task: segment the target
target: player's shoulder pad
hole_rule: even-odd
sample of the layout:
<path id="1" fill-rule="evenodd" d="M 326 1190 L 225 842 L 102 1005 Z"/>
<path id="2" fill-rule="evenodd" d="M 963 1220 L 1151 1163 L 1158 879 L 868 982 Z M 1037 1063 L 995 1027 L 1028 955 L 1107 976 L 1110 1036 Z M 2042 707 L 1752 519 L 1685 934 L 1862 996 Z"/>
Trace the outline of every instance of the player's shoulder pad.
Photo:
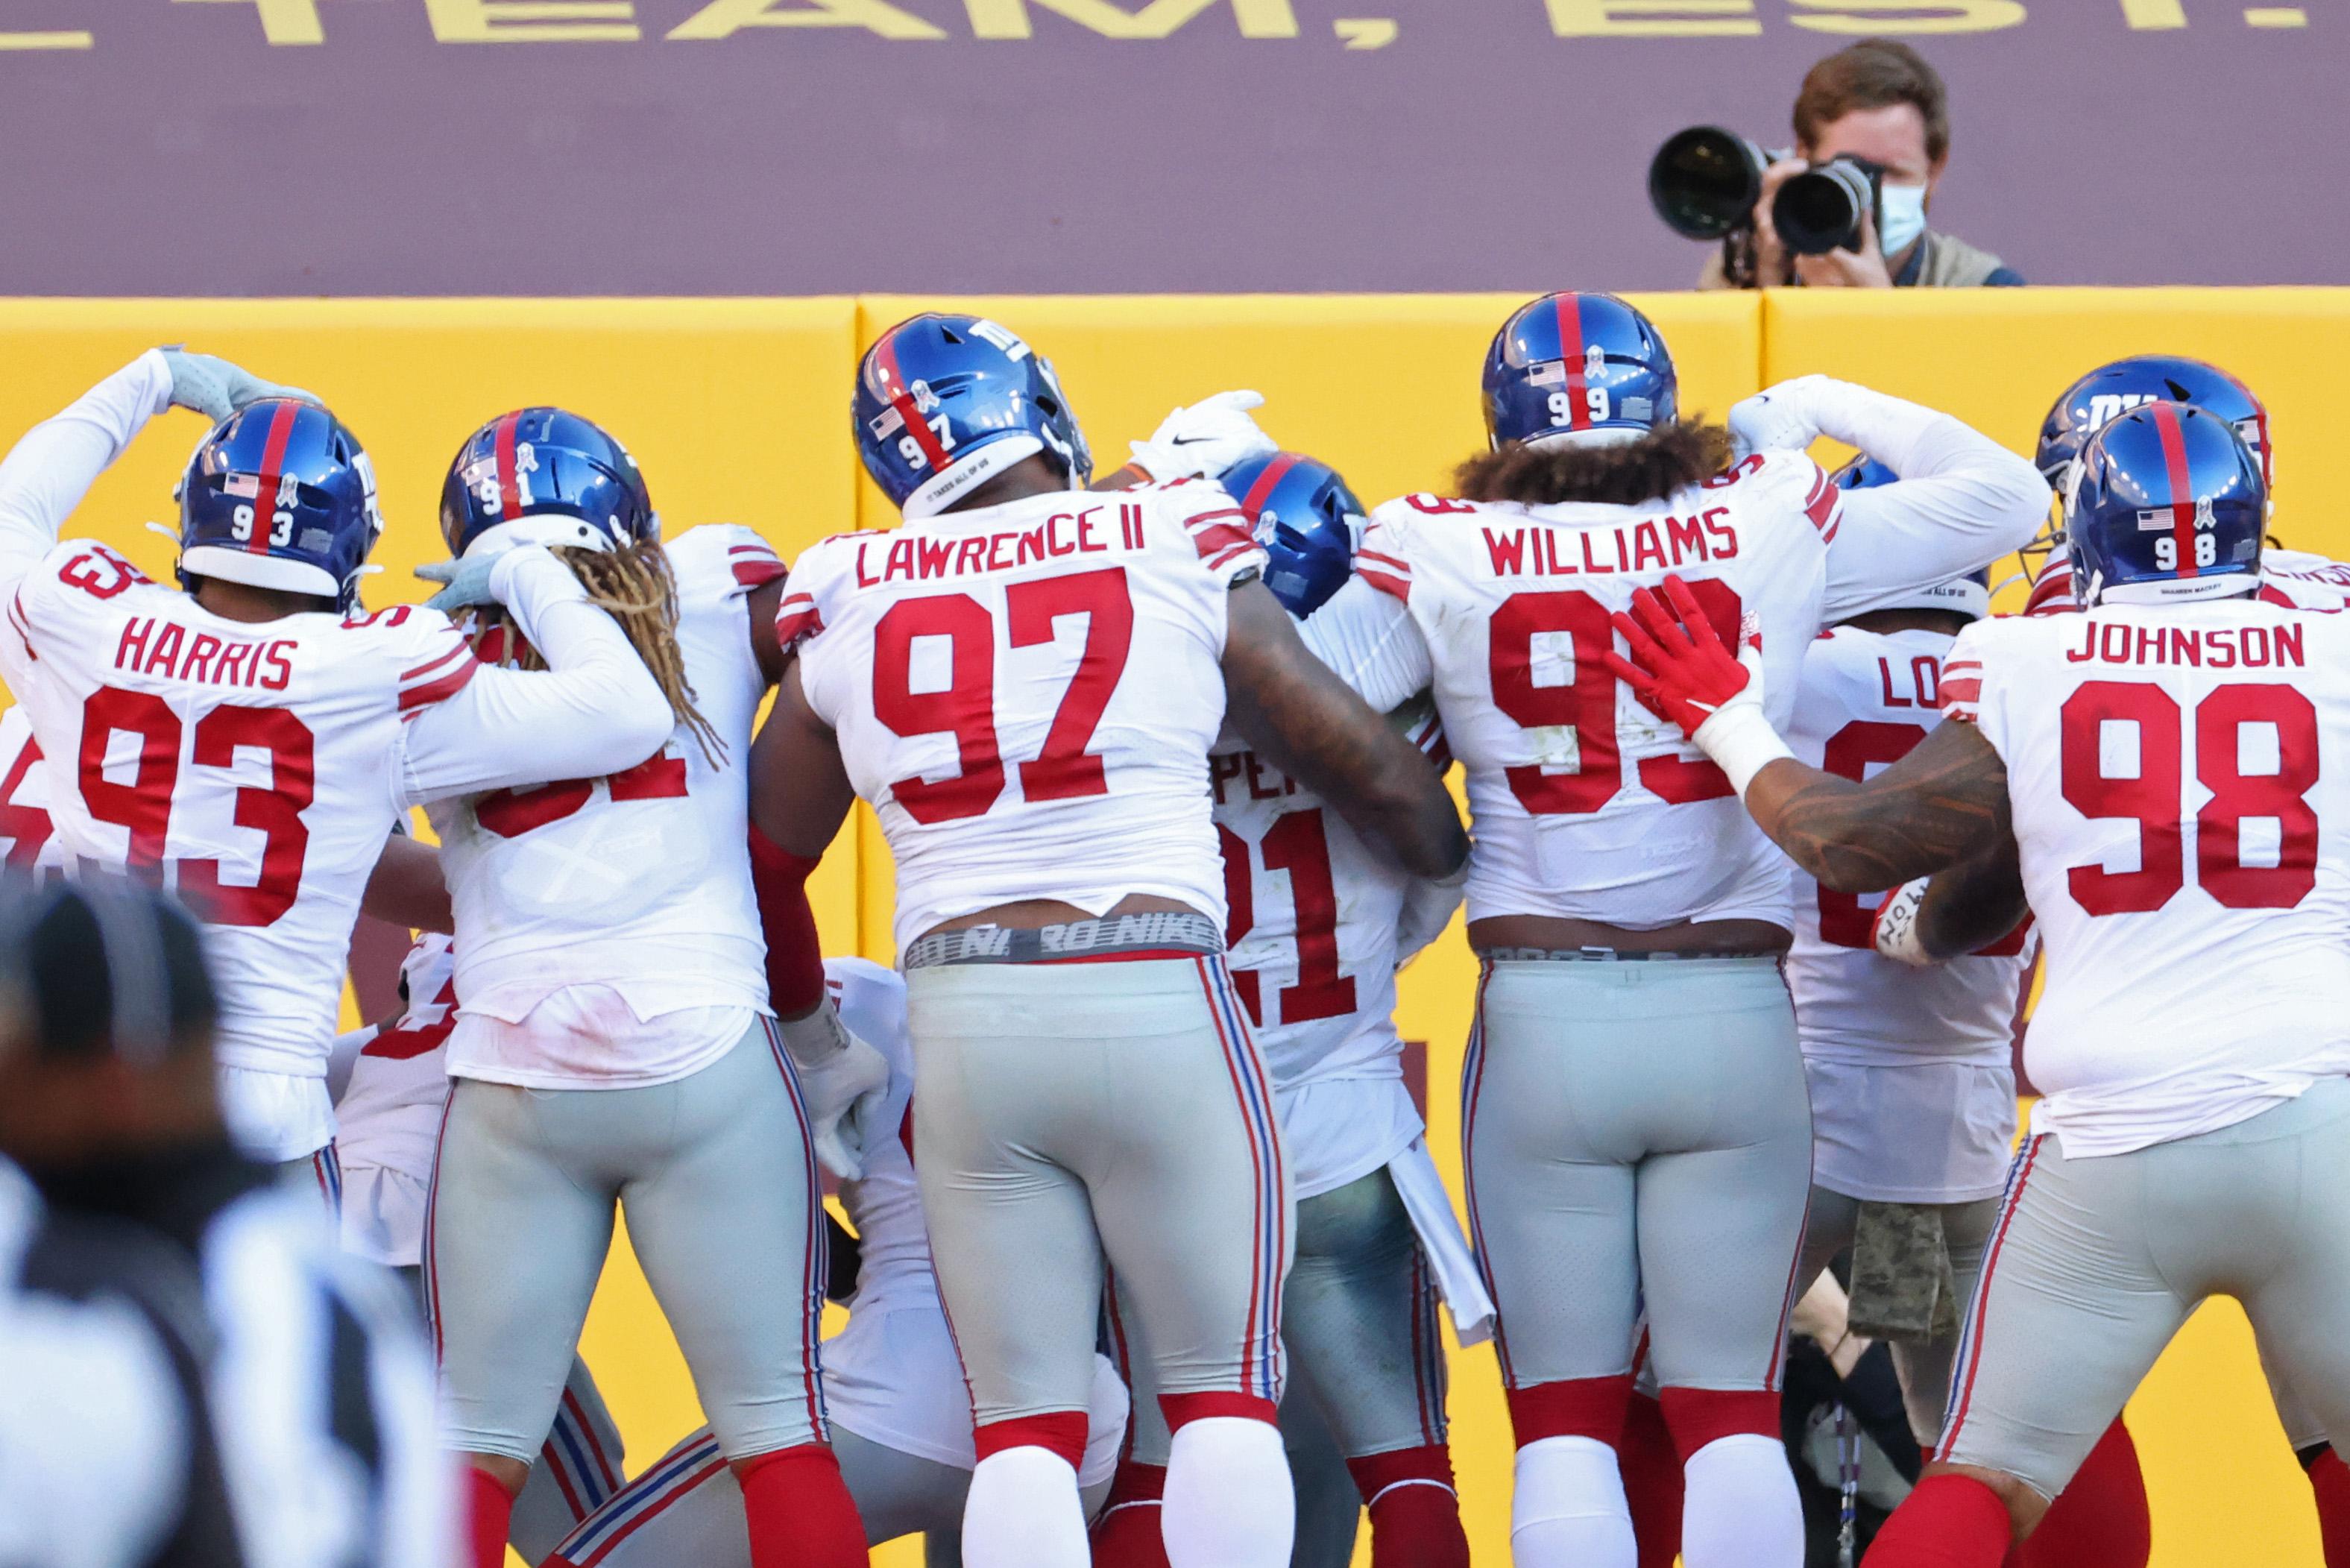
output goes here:
<path id="1" fill-rule="evenodd" d="M 723 598 L 753 590 L 785 575 L 785 564 L 774 547 L 750 527 L 727 524 L 704 524 L 688 529 L 662 542 L 682 602 L 707 597 Z"/>
<path id="2" fill-rule="evenodd" d="M 1824 544 L 1833 543 L 1840 527 L 1845 493 L 1835 484 L 1827 470 L 1804 452 L 1773 451 L 1752 453 L 1702 484 L 1703 491 L 1729 493 L 1722 497 L 1739 504 L 1774 509 L 1783 507 L 1800 510 Z"/>
<path id="3" fill-rule="evenodd" d="M 400 715 L 409 718 L 463 690 L 482 666 L 468 640 L 442 612 L 420 605 L 398 605 L 370 613 L 354 613 L 338 623 L 338 635 L 366 639 L 392 678 Z"/>
<path id="4" fill-rule="evenodd" d="M 888 530 L 859 530 L 827 536 L 803 551 L 790 566 L 776 614 L 776 633 L 779 645 L 786 649 L 821 633 L 828 618 L 837 614 L 842 596 L 856 591 L 856 578 L 851 569 L 857 546 L 863 541 L 888 535 Z"/>
<path id="5" fill-rule="evenodd" d="M 1972 722 L 1977 720 L 1986 676 L 2004 652 L 2035 639 L 2056 640 L 2068 628 L 2052 623 L 2053 618 L 2002 616 L 1975 620 L 1960 630 L 1944 658 L 1939 684 L 1944 716 Z"/>
<path id="6" fill-rule="evenodd" d="M 1188 553 L 1221 576 L 1232 575 L 1252 565 L 1263 566 L 1263 553 L 1244 513 L 1229 493 L 1215 480 L 1182 479 L 1139 486 L 1125 492 L 1101 493 L 1100 501 L 1118 504 L 1122 527 L 1126 506 L 1139 507 L 1134 522 L 1148 545 Z"/>

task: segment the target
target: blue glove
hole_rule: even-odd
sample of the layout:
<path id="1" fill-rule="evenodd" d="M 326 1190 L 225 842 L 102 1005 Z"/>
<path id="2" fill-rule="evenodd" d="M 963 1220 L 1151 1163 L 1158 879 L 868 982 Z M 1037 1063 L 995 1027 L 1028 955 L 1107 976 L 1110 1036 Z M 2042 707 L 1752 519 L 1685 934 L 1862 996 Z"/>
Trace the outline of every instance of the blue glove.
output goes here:
<path id="1" fill-rule="evenodd" d="M 256 400 L 272 398 L 288 397 L 317 404 L 321 402 L 315 395 L 305 390 L 262 380 L 226 359 L 171 346 L 160 350 L 172 374 L 172 404 L 196 411 L 217 423 Z"/>
<path id="2" fill-rule="evenodd" d="M 426 607 L 452 616 L 465 608 L 501 602 L 491 589 L 491 576 L 500 555 L 494 554 L 426 564 L 414 569 L 414 576 L 421 579 L 445 585 L 426 602 Z"/>

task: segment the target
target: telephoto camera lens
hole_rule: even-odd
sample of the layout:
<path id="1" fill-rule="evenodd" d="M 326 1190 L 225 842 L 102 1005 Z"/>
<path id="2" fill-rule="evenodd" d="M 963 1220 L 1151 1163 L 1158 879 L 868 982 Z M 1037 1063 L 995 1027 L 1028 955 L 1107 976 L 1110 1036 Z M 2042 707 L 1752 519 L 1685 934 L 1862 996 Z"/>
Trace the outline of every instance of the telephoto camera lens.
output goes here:
<path id="1" fill-rule="evenodd" d="M 1780 187 L 1772 205 L 1773 223 L 1788 250 L 1805 255 L 1822 255 L 1838 248 L 1859 249 L 1863 213 L 1877 213 L 1882 168 L 1866 161 L 1846 156 L 1819 164 L 1792 177 Z"/>
<path id="2" fill-rule="evenodd" d="M 1680 131 L 1667 140 L 1653 159 L 1648 177 L 1649 196 L 1657 214 L 1678 234 L 1693 240 L 1717 240 L 1750 223 L 1770 157 L 1756 144 L 1720 127 L 1700 126 Z"/>

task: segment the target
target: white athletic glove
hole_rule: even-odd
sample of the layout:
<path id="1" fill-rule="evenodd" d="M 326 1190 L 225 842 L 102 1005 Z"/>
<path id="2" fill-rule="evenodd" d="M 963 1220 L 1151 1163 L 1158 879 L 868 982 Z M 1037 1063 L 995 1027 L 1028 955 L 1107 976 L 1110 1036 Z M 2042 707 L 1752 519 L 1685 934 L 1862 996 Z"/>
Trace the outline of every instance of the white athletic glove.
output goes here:
<path id="1" fill-rule="evenodd" d="M 1922 877 L 1904 884 L 1886 894 L 1872 923 L 1872 944 L 1879 955 L 1910 966 L 1929 967 L 1936 961 L 1919 944 L 1918 929 L 1918 916 L 1929 879 Z"/>
<path id="2" fill-rule="evenodd" d="M 159 350 L 172 374 L 172 404 L 192 410 L 218 423 L 252 403 L 264 399 L 287 397 L 317 404 L 321 400 L 308 391 L 263 380 L 224 358 L 171 347 Z"/>
<path id="3" fill-rule="evenodd" d="M 1830 378 L 1812 375 L 1792 379 L 1738 402 L 1731 409 L 1727 421 L 1736 455 L 1742 459 L 1757 452 L 1802 452 L 1807 450 L 1821 432 L 1812 405 L 1813 396 Z"/>
<path id="4" fill-rule="evenodd" d="M 1149 441 L 1129 442 L 1135 465 L 1141 467 L 1154 482 L 1218 475 L 1245 460 L 1273 454 L 1279 446 L 1257 426 L 1248 410 L 1263 406 L 1263 396 L 1253 390 L 1226 390 L 1190 406 L 1177 408 L 1165 419 Z"/>
<path id="5" fill-rule="evenodd" d="M 858 1180 L 863 1174 L 863 1154 L 890 1081 L 888 1063 L 877 1048 L 848 1031 L 828 996 L 816 1012 L 802 1018 L 779 1023 L 779 1031 L 794 1064 L 811 1127 L 816 1157 L 824 1167 L 844 1180 Z"/>
<path id="6" fill-rule="evenodd" d="M 544 547 L 515 542 L 502 546 L 494 543 L 497 535 L 493 531 L 463 558 L 427 563 L 413 569 L 415 577 L 444 586 L 426 601 L 426 607 L 452 617 L 465 607 L 504 603 L 505 580 L 497 576 L 500 564 L 524 549 L 547 554 Z"/>

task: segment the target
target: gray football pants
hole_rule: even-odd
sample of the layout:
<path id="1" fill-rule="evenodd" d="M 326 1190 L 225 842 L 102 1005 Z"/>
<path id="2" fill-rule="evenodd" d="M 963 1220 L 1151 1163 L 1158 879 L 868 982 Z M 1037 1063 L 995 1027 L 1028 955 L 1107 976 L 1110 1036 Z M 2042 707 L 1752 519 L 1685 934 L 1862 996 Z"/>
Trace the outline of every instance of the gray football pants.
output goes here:
<path id="1" fill-rule="evenodd" d="M 1446 1439 L 1446 1367 L 1435 1293 L 1410 1219 L 1385 1168 L 1354 1182 L 1297 1203 L 1295 1255 L 1284 1295 L 1282 1334 L 1292 1378 L 1284 1415 L 1301 1397 L 1310 1401 L 1343 1457 L 1359 1457 L 1441 1443 Z M 1115 1283 L 1122 1364 L 1134 1395 L 1128 1452 L 1137 1462 L 1165 1466 L 1170 1437 L 1161 1413 L 1138 1303 L 1122 1279 Z"/>
<path id="2" fill-rule="evenodd" d="M 2067 1160 L 2052 1135 L 2030 1139 L 2015 1163 L 1963 1333 L 1939 1459 L 2012 1474 L 2049 1499 L 2060 1491 L 2186 1319 L 2209 1295 L 2230 1294 L 2245 1307 L 2269 1366 L 2304 1400 L 2327 1434 L 2350 1433 L 2350 1078 L 2324 1080 L 2294 1100 L 2225 1128 L 2122 1154 Z"/>
<path id="3" fill-rule="evenodd" d="M 1284 1381 L 1278 1329 L 1293 1210 L 1268 1080 L 1219 957 L 1066 964 L 968 964 L 918 968 L 908 975 L 909 1019 L 917 1061 L 916 1164 L 941 1291 L 970 1384 L 983 1454 L 1021 1438 L 990 1425 L 1088 1408 L 1106 1262 L 1131 1288 L 1161 1395 L 1189 1415 L 1273 1415 Z"/>
<path id="4" fill-rule="evenodd" d="M 536 1565 L 566 1537 L 621 1490 L 628 1480 L 622 1438 L 586 1363 L 576 1356 L 550 1433 L 513 1505 L 508 1542 L 526 1563 Z M 422 1303 L 424 1293 L 422 1268 L 406 1265 L 393 1270 Z"/>
<path id="5" fill-rule="evenodd" d="M 1645 1303 L 1658 1381 L 1667 1388 L 1731 1391 L 1775 1390 L 1810 1183 L 1810 1110 L 1790 997 L 1773 959 L 1737 958 L 1632 961 L 1490 961 L 1464 1068 L 1464 1145 L 1472 1236 L 1500 1314 L 1496 1349 L 1513 1395 L 1555 1383 L 1620 1376 L 1632 1371 L 1637 1324 Z M 1535 1402 L 1513 1397 L 1520 1444 L 1551 1434 L 1523 1418 Z"/>
<path id="6" fill-rule="evenodd" d="M 1918 1344 L 1894 1343 L 1888 1346 L 1903 1393 L 1908 1424 L 1921 1449 L 1930 1450 L 1939 1438 L 1959 1342 L 1956 1331 Z M 1853 1242 L 1860 1200 L 1814 1185 L 1812 1189 L 1804 1246 L 1797 1273 L 1799 1296 L 1809 1288 L 1834 1256 Z M 1962 1312 L 1972 1294 L 1999 1206 L 1997 1199 L 1939 1205 L 1953 1276 L 1953 1292 Z"/>
<path id="7" fill-rule="evenodd" d="M 724 1057 L 686 1078 L 645 1088 L 541 1091 L 462 1078 L 454 1083 L 439 1147 L 425 1235 L 427 1303 L 443 1376 L 443 1441 L 452 1449 L 532 1460 L 546 1441 L 611 1241 L 616 1204 L 626 1211 L 631 1244 L 688 1363 L 700 1401 L 730 1461 L 824 1438 L 818 1355 L 825 1251 L 816 1176 L 799 1095 L 770 1020 L 761 1019 Z"/>

